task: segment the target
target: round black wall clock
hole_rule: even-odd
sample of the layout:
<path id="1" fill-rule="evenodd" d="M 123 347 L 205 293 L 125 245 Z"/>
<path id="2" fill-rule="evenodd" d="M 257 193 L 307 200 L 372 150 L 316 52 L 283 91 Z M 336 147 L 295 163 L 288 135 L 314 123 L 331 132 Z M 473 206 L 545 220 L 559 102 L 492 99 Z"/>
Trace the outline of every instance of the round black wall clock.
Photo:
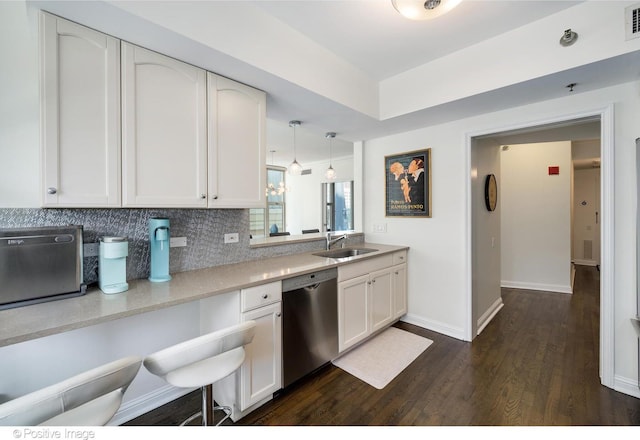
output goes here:
<path id="1" fill-rule="evenodd" d="M 490 174 L 486 176 L 485 183 L 485 202 L 487 210 L 494 211 L 496 207 L 497 201 L 497 184 L 496 179 L 494 174 Z"/>

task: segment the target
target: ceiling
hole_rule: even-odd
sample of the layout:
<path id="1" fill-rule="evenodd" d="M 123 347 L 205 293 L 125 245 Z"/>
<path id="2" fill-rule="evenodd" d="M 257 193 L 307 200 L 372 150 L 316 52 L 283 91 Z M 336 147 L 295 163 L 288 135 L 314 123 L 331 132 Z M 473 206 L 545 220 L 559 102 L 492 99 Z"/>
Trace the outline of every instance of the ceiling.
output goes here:
<path id="1" fill-rule="evenodd" d="M 539 0 L 465 0 L 449 13 L 429 21 L 413 21 L 400 16 L 388 0 L 291 0 L 237 1 L 205 0 L 172 2 L 167 0 L 83 2 L 27 0 L 35 5 L 97 29 L 213 71 L 267 91 L 267 117 L 279 125 L 280 137 L 267 148 L 282 151 L 293 148 L 287 121 L 301 120 L 300 136 L 308 135 L 309 141 L 297 146 L 299 161 L 313 161 L 326 156 L 327 144 L 324 134 L 329 131 L 337 132 L 334 154 L 339 156 L 349 149 L 351 142 L 372 139 L 495 111 L 596 89 L 637 79 L 640 51 L 622 55 L 464 97 L 384 119 L 359 111 L 317 91 L 326 82 L 335 81 L 335 72 L 310 71 L 314 88 L 292 81 L 287 75 L 311 61 L 308 53 L 302 53 L 310 41 L 331 59 L 336 59 L 375 85 L 453 53 L 578 5 L 583 1 Z M 208 17 L 227 11 L 251 15 L 257 28 L 229 28 L 217 36 L 221 46 L 204 44 L 198 38 L 206 34 L 212 26 Z M 287 54 L 284 75 L 265 69 L 265 58 Z M 224 40 L 239 44 L 247 58 L 230 51 Z M 166 9 L 179 16 L 168 25 Z M 574 92 L 569 92 L 564 86 L 570 83 L 579 83 Z M 172 25 L 182 26 L 183 34 L 173 30 Z M 273 40 L 274 36 L 288 35 L 287 39 Z M 563 27 L 553 39 L 561 38 Z M 165 16 L 157 19 L 163 8 Z M 198 30 L 190 33 L 190 29 L 198 26 Z"/>
<path id="2" fill-rule="evenodd" d="M 537 0 L 465 0 L 449 13 L 429 21 L 413 21 L 400 16 L 389 0 L 267 1 L 247 2 L 335 54 L 376 81 L 381 81 L 496 36 L 580 4 L 583 1 Z M 580 93 L 637 79 L 640 62 L 640 52 L 619 56 L 478 94 L 387 119 L 371 117 L 323 97 L 302 91 L 281 93 L 275 86 L 269 96 L 269 117 L 282 123 L 293 118 L 304 121 L 306 128 L 317 132 L 336 131 L 339 139 L 349 141 L 366 140 L 535 102 L 562 97 L 569 93 Z M 564 86 L 576 82 L 577 87 L 571 92 Z M 557 40 L 561 37 L 564 29 L 558 29 Z"/>
<path id="3" fill-rule="evenodd" d="M 320 0 L 270 1 L 248 2 L 321 45 L 359 69 L 372 79 L 382 80 L 446 55 L 577 4 L 581 1 L 466 0 L 448 13 L 430 21 L 411 21 L 399 15 L 389 0 Z"/>

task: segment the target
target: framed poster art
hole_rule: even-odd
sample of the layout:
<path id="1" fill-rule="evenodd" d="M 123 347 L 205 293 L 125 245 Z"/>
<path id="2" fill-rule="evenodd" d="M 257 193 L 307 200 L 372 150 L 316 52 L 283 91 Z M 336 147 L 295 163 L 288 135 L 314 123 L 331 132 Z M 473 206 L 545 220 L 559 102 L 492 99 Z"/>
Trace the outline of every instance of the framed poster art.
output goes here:
<path id="1" fill-rule="evenodd" d="M 385 156 L 385 174 L 386 178 L 385 189 L 385 200 L 386 204 L 385 211 L 387 217 L 432 217 L 431 202 L 431 148 L 422 150 L 413 151 L 395 155 Z"/>

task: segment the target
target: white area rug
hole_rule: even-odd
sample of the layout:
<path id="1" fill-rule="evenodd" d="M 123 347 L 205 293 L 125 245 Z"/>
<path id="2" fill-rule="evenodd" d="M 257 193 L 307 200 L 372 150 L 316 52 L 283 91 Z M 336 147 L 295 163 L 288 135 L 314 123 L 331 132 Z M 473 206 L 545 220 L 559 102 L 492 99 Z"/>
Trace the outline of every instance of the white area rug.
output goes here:
<path id="1" fill-rule="evenodd" d="M 378 335 L 332 362 L 336 366 L 378 389 L 382 389 L 390 382 L 434 342 L 431 340 L 391 326 Z"/>

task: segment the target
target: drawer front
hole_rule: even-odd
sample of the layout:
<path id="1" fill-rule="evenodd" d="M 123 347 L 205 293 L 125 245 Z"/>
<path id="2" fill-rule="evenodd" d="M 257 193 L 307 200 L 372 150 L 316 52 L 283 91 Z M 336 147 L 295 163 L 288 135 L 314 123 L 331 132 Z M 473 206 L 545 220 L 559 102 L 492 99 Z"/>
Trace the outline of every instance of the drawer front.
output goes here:
<path id="1" fill-rule="evenodd" d="M 266 305 L 281 301 L 282 299 L 282 294 L 281 281 L 275 282 L 252 287 L 241 290 L 241 311 L 243 312 L 257 308 Z"/>
<path id="2" fill-rule="evenodd" d="M 401 264 L 407 262 L 407 252 L 408 251 L 404 250 L 403 251 L 395 252 L 393 255 L 393 265 Z"/>

